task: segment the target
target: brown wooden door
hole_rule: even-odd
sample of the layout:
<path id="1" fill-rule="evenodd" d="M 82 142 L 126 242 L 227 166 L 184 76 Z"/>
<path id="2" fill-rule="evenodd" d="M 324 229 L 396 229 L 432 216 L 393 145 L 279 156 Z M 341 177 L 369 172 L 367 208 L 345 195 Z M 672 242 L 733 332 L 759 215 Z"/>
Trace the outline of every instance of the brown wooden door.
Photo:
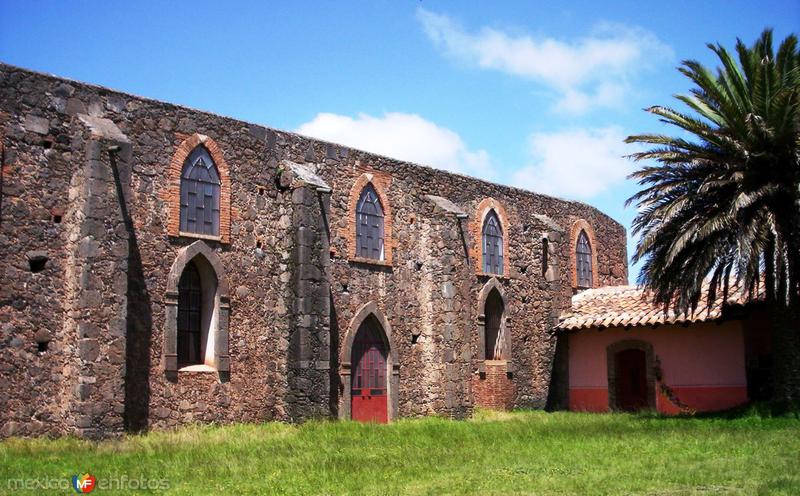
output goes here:
<path id="1" fill-rule="evenodd" d="M 354 341 L 352 355 L 353 373 L 351 379 L 351 416 L 354 421 L 388 423 L 387 380 L 387 352 L 377 323 L 367 320 L 361 326 Z"/>
<path id="2" fill-rule="evenodd" d="M 645 351 L 637 349 L 629 349 L 616 353 L 616 401 L 618 409 L 626 411 L 635 411 L 646 408 L 648 404 L 647 399 L 646 358 Z"/>

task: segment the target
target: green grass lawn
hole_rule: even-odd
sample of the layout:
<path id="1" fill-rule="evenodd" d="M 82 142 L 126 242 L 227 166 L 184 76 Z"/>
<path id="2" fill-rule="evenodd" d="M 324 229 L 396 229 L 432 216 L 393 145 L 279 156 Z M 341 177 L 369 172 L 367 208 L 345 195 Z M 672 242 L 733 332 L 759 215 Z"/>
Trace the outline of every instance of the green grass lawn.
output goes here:
<path id="1" fill-rule="evenodd" d="M 188 427 L 172 432 L 157 432 L 111 441 L 91 442 L 74 439 L 11 439 L 0 443 L 0 493 L 25 494 L 9 487 L 9 479 L 65 479 L 85 470 L 111 484 L 123 477 L 167 480 L 171 494 L 638 494 L 800 494 L 800 420 L 794 417 L 768 418 L 749 412 L 733 418 L 667 418 L 651 415 L 551 413 L 524 411 L 511 413 L 480 412 L 469 422 L 433 418 L 402 420 L 386 426 L 341 422 L 310 422 L 300 426 L 281 424 Z M 71 489 L 50 491 L 55 494 L 70 494 Z M 115 493 L 101 488 L 92 494 Z M 28 494 L 43 494 L 39 488 Z"/>

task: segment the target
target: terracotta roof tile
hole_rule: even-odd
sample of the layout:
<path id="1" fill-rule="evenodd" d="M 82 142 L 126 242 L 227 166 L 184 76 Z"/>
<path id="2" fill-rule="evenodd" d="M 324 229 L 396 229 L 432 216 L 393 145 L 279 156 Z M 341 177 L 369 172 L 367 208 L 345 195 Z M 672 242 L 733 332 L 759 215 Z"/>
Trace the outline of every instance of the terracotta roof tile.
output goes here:
<path id="1" fill-rule="evenodd" d="M 747 295 L 736 287 L 730 288 L 728 297 L 725 302 L 719 289 L 717 297 L 711 306 L 701 303 L 695 311 L 677 314 L 670 308 L 666 314 L 660 305 L 653 304 L 649 292 L 635 286 L 609 286 L 582 291 L 572 297 L 571 308 L 561 314 L 556 330 L 562 331 L 584 329 L 594 327 L 640 326 L 662 324 L 681 324 L 716 320 L 721 317 L 724 305 L 744 305 L 747 300 Z"/>

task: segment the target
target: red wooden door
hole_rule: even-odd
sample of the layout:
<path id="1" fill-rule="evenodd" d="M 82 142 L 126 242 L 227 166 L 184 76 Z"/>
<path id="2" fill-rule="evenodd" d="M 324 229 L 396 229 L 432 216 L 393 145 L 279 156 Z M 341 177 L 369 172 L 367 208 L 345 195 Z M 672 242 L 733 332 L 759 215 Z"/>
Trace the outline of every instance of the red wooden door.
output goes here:
<path id="1" fill-rule="evenodd" d="M 364 422 L 371 422 L 384 423 L 388 422 L 386 367 L 386 349 L 378 330 L 373 322 L 365 322 L 360 328 L 354 341 L 352 354 L 353 374 L 351 380 L 351 413 L 352 419 Z"/>
<path id="2" fill-rule="evenodd" d="M 629 349 L 616 353 L 616 398 L 617 408 L 627 411 L 636 411 L 647 407 L 646 357 L 644 350 Z"/>

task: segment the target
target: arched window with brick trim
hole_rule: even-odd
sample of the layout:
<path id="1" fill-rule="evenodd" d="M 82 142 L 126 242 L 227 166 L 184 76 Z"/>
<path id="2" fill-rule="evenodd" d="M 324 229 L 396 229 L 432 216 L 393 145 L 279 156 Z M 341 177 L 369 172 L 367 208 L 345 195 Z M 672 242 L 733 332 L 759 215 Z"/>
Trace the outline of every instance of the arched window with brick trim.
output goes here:
<path id="1" fill-rule="evenodd" d="M 503 232 L 501 224 L 496 212 L 492 209 L 488 213 L 485 218 L 482 230 L 483 260 L 483 273 L 503 275 Z"/>
<path id="2" fill-rule="evenodd" d="M 576 243 L 576 264 L 577 284 L 579 288 L 589 288 L 593 287 L 592 248 L 587 234 L 585 230 L 581 230 Z"/>
<path id="3" fill-rule="evenodd" d="M 219 172 L 207 149 L 199 144 L 188 156 L 183 165 L 180 183 L 180 231 L 190 233 L 214 236 L 220 236 L 220 196 L 221 184 Z"/>
<path id="4" fill-rule="evenodd" d="M 384 239 L 384 212 L 378 196 L 372 184 L 367 184 L 362 190 L 356 206 L 356 257 L 380 260 L 385 260 Z"/>

